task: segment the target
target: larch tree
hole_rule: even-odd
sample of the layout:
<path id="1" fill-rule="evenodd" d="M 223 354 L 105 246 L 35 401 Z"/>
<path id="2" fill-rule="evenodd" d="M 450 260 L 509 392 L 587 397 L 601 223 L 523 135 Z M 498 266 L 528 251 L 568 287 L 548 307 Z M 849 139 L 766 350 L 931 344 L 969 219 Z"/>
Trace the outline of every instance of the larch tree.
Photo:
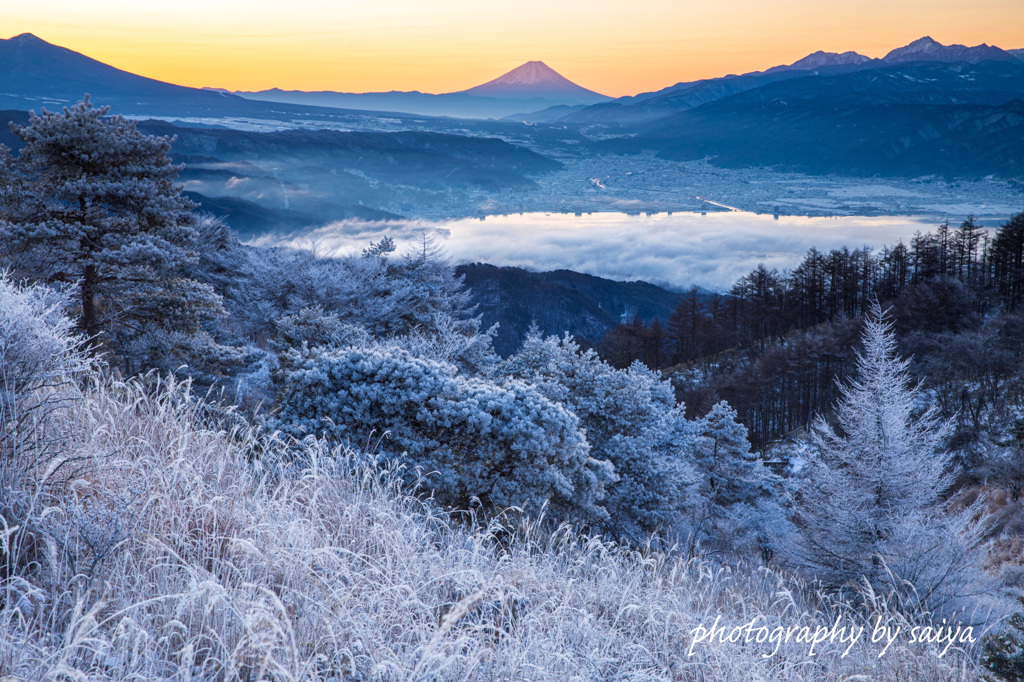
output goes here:
<path id="1" fill-rule="evenodd" d="M 930 610 L 947 611 L 963 605 L 962 599 L 983 591 L 979 560 L 980 530 L 978 505 L 954 506 L 949 499 L 956 472 L 950 456 L 941 449 L 946 427 L 931 408 L 920 411 L 920 388 L 911 384 L 907 370 L 909 362 L 898 357 L 892 326 L 876 301 L 871 306 L 863 334 L 863 349 L 857 360 L 857 379 L 841 387 L 837 430 L 823 420 L 816 423 L 809 473 L 805 476 L 795 516 L 803 538 L 796 551 L 799 563 L 828 588 L 838 589 L 867 580 L 877 588 L 896 589 L 902 598 Z"/>
<path id="2" fill-rule="evenodd" d="M 1019 213 L 1014 215 L 1000 227 L 993 240 L 990 258 L 993 266 L 995 285 L 1003 298 L 1006 309 L 1014 312 L 1024 301 L 1024 213 Z"/>
<path id="3" fill-rule="evenodd" d="M 77 324 L 93 345 L 113 352 L 113 357 L 130 371 L 156 366 L 170 367 L 212 353 L 220 361 L 238 361 L 237 353 L 214 343 L 203 327 L 224 313 L 221 300 L 211 287 L 188 277 L 188 269 L 196 262 L 199 243 L 193 207 L 174 180 L 181 168 L 168 158 L 172 139 L 149 136 L 137 131 L 135 122 L 119 116 L 108 117 L 109 107 L 92 107 L 87 94 L 83 101 L 60 112 L 31 113 L 28 126 L 11 126 L 25 144 L 17 157 L 0 148 L 0 259 L 18 275 L 51 284 L 62 283 L 77 287 Z"/>

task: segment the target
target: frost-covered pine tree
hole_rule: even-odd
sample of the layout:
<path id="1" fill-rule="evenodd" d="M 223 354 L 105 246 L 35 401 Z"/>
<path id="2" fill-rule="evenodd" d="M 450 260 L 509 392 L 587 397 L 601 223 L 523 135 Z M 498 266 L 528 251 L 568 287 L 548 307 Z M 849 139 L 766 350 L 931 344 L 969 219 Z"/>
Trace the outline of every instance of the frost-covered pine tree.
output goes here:
<path id="1" fill-rule="evenodd" d="M 868 313 L 863 334 L 863 349 L 857 360 L 858 378 L 842 388 L 837 414 L 838 431 L 820 419 L 815 428 L 810 469 L 804 479 L 795 515 L 803 537 L 797 552 L 799 562 L 827 587 L 836 588 L 866 580 L 876 587 L 897 589 L 905 598 L 931 610 L 956 608 L 962 598 L 980 592 L 982 580 L 978 562 L 979 531 L 977 507 L 956 508 L 947 503 L 955 473 L 950 455 L 941 450 L 946 427 L 930 408 L 919 411 L 920 389 L 911 384 L 907 373 L 908 361 L 898 358 L 892 326 L 876 302 Z"/>
<path id="2" fill-rule="evenodd" d="M 702 502 L 690 509 L 686 516 L 690 526 L 688 535 L 705 550 L 727 550 L 735 552 L 760 552 L 763 557 L 770 557 L 790 539 L 791 527 L 784 509 L 784 491 L 781 479 L 770 471 L 751 450 L 746 427 L 738 421 L 736 411 L 723 401 L 717 404 L 698 423 L 699 437 L 694 458 L 701 478 L 698 497 Z"/>
<path id="3" fill-rule="evenodd" d="M 618 370 L 603 362 L 592 350 L 584 351 L 570 338 L 544 337 L 532 328 L 519 352 L 501 364 L 498 372 L 530 382 L 550 400 L 560 402 L 578 416 L 591 446 L 592 457 L 612 463 L 618 480 L 609 485 L 605 505 L 610 515 L 603 529 L 621 538 L 641 542 L 653 531 L 667 532 L 676 526 L 680 512 L 695 505 L 692 497 L 698 477 L 693 465 L 697 436 L 694 423 L 685 419 L 683 407 L 677 404 L 672 386 L 657 373 L 638 363 L 625 370 Z"/>
<path id="4" fill-rule="evenodd" d="M 462 376 L 452 364 L 416 357 L 397 347 L 322 347 L 294 357 L 277 375 L 277 411 L 269 426 L 298 438 L 313 435 L 359 446 L 377 442 L 384 455 L 418 468 L 440 501 L 455 508 L 469 508 L 476 497 L 488 511 L 516 506 L 535 514 L 546 506 L 549 518 L 584 524 L 602 520 L 607 516 L 600 504 L 606 482 L 612 478 L 610 465 L 592 457 L 576 417 L 561 405 L 544 397 L 537 389 L 521 381 L 508 380 L 497 383 L 482 378 Z"/>
<path id="5" fill-rule="evenodd" d="M 371 338 L 401 344 L 416 355 L 453 362 L 466 372 L 484 371 L 497 360 L 490 343 L 494 330 L 480 331 L 480 319 L 474 315 L 467 290 L 444 255 L 427 241 L 407 254 L 396 255 L 394 241 L 386 238 L 364 250 L 363 254 L 329 258 L 312 249 L 304 250 L 239 246 L 236 255 L 248 287 L 233 287 L 225 299 L 235 321 L 253 336 L 279 336 L 288 327 L 293 336 L 279 339 L 282 344 L 317 346 L 323 340 L 314 328 L 278 323 L 301 310 L 315 311 L 324 323 L 344 325 L 351 332 L 358 326 Z M 314 334 L 308 339 L 300 338 L 304 328 Z"/>
<path id="6" fill-rule="evenodd" d="M 199 244 L 191 205 L 174 181 L 181 168 L 168 159 L 171 139 L 144 135 L 137 130 L 135 122 L 118 116 L 108 117 L 109 107 L 93 108 L 88 98 L 60 113 L 31 113 L 28 126 L 14 126 L 14 131 L 26 144 L 16 158 L 3 148 L 0 157 L 0 259 L 18 273 L 46 283 L 73 283 L 77 288 L 79 330 L 123 362 L 129 371 L 156 365 L 170 365 L 215 354 L 218 361 L 238 361 L 237 353 L 212 343 L 203 326 L 224 313 L 220 298 L 212 288 L 182 274 L 195 262 Z"/>

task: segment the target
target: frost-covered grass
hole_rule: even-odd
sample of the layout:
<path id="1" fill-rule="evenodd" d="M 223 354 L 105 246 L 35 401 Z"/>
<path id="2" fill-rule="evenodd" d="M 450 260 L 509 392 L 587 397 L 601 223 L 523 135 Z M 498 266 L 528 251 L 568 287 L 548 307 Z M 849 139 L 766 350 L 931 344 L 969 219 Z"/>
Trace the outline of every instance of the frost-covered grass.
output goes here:
<path id="1" fill-rule="evenodd" d="M 863 641 L 843 659 L 841 647 L 828 647 L 809 658 L 805 644 L 785 643 L 774 657 L 765 646 L 700 645 L 687 657 L 693 627 L 715 621 L 774 625 L 831 625 L 837 615 L 863 623 L 869 615 L 824 599 L 770 569 L 744 570 L 624 548 L 563 529 L 553 533 L 512 514 L 483 526 L 445 514 L 398 488 L 395 475 L 366 464 L 355 454 L 307 444 L 298 464 L 286 457 L 285 448 L 242 427 L 226 432 L 183 384 L 99 380 L 58 414 L 71 434 L 58 452 L 75 465 L 62 467 L 52 460 L 0 491 L 0 587 L 0 677 L 28 680 L 613 680 L 953 680 L 979 677 L 971 655 L 955 648 L 939 658 L 937 649 L 899 641 L 883 656 Z M 905 616 L 877 601 L 877 616 L 906 624 Z M 27 449 L 7 452 L 4 468 Z"/>

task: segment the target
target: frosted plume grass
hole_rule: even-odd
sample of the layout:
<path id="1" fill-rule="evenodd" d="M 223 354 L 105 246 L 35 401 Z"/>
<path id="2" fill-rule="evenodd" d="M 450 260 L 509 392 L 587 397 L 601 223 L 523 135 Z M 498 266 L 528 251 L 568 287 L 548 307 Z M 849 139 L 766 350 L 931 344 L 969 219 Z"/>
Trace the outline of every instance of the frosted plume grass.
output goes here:
<path id="1" fill-rule="evenodd" d="M 5 567 L 0 612 L 0 672 L 21 679 L 423 680 L 580 679 L 652 680 L 661 679 L 846 679 L 857 673 L 888 679 L 966 679 L 976 672 L 969 656 L 957 649 L 941 658 L 927 648 L 895 647 L 881 659 L 868 647 L 843 658 L 833 649 L 808 658 L 803 647 L 783 645 L 774 657 L 749 648 L 705 647 L 686 657 L 692 629 L 717 617 L 740 623 L 756 615 L 767 625 L 828 622 L 839 612 L 864 620 L 841 600 L 830 600 L 771 570 L 744 570 L 642 549 L 629 549 L 564 528 L 552 533 L 535 520 L 510 512 L 483 526 L 441 513 L 433 503 L 402 490 L 397 472 L 375 468 L 353 451 L 329 448 L 312 439 L 288 446 L 241 427 L 226 431 L 182 382 L 96 381 L 60 415 L 75 436 L 62 446 L 66 455 L 91 458 L 78 477 L 23 480 L 31 505 L 3 510 L 0 539 Z M 76 515 L 88 506 L 117 514 L 115 500 L 132 499 L 130 535 L 119 540 L 91 578 L 81 573 L 93 550 L 79 538 Z M 879 598 L 876 611 L 887 618 L 905 618 Z"/>

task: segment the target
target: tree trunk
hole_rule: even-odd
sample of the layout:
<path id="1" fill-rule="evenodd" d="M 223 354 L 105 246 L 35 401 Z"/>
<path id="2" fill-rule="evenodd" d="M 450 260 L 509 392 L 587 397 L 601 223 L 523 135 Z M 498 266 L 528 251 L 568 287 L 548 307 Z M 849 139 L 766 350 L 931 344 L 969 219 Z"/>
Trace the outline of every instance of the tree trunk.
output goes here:
<path id="1" fill-rule="evenodd" d="M 81 327 L 88 340 L 88 345 L 92 348 L 96 347 L 96 337 L 99 331 L 95 300 L 95 289 L 97 277 L 96 266 L 91 264 L 85 267 L 84 273 L 81 285 L 82 311 Z"/>

